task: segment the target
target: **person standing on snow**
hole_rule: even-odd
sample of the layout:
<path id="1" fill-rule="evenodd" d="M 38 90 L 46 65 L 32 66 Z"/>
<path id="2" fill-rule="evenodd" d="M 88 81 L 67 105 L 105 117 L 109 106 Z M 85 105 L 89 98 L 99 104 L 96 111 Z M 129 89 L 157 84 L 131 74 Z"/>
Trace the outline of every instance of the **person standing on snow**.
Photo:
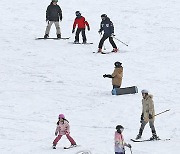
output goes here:
<path id="1" fill-rule="evenodd" d="M 140 139 L 142 135 L 145 125 L 149 122 L 149 125 L 151 129 L 152 133 L 152 138 L 151 136 L 150 140 L 158 140 L 159 138 L 156 133 L 155 127 L 154 125 L 155 115 L 154 104 L 153 99 L 153 95 L 148 94 L 148 91 L 144 89 L 144 90 L 141 91 L 143 99 L 142 100 L 142 110 L 141 119 L 140 123 L 141 121 L 141 126 L 139 130 L 139 134 L 137 135 L 136 139 Z"/>
<path id="2" fill-rule="evenodd" d="M 131 145 L 126 143 L 124 140 L 124 138 L 122 133 L 124 129 L 124 127 L 120 125 L 117 125 L 116 128 L 114 139 L 115 144 L 114 148 L 115 146 L 115 154 L 125 154 L 125 148 L 124 147 L 126 146 L 130 148 L 133 147 Z"/>
<path id="3" fill-rule="evenodd" d="M 85 31 L 86 25 L 89 32 L 90 28 L 89 24 L 81 14 L 80 11 L 76 11 L 76 13 L 75 11 L 76 17 L 74 21 L 72 32 L 73 34 L 75 31 L 76 25 L 78 25 L 78 27 L 76 31 L 75 38 L 74 44 L 75 43 L 79 43 L 79 36 L 80 32 L 82 33 L 83 43 L 86 43 L 87 41 Z"/>
<path id="4" fill-rule="evenodd" d="M 105 74 L 103 75 L 104 79 L 105 77 L 112 78 L 112 81 L 113 89 L 116 88 L 120 88 L 122 83 L 123 71 L 122 63 L 121 63 L 117 61 L 117 62 L 114 63 L 115 67 L 114 71 L 111 75 L 109 74 Z"/>
<path id="5" fill-rule="evenodd" d="M 113 48 L 112 52 L 117 52 L 118 50 L 116 45 L 114 41 L 113 42 L 114 31 L 114 27 L 112 21 L 110 21 L 110 17 L 109 19 L 106 14 L 102 14 L 101 17 L 102 20 L 100 26 L 100 30 L 98 31 L 101 36 L 103 30 L 104 32 L 103 37 L 101 39 L 99 43 L 98 50 L 98 52 L 102 53 L 102 47 L 104 43 L 104 41 L 108 38 L 109 38 L 109 42 L 110 42 Z"/>
<path id="6" fill-rule="evenodd" d="M 61 38 L 61 33 L 60 29 L 59 20 L 59 18 L 61 22 L 62 20 L 62 11 L 59 5 L 57 5 L 58 0 L 52 0 L 52 1 L 48 7 L 47 6 L 46 15 L 46 20 L 48 23 L 48 25 L 47 25 L 45 33 L 44 38 L 48 38 L 49 37 L 49 33 L 52 25 L 54 22 L 56 29 L 57 38 Z"/>
<path id="7" fill-rule="evenodd" d="M 66 136 L 70 142 L 71 144 L 71 146 L 76 146 L 76 142 L 74 140 L 70 135 L 70 128 L 68 120 L 66 120 L 64 115 L 63 114 L 59 114 L 58 118 L 59 118 L 58 122 L 57 123 L 57 127 L 55 133 L 56 137 L 57 136 L 53 142 L 53 149 L 56 149 L 56 146 L 58 142 L 61 138 L 63 135 L 67 135 Z"/>

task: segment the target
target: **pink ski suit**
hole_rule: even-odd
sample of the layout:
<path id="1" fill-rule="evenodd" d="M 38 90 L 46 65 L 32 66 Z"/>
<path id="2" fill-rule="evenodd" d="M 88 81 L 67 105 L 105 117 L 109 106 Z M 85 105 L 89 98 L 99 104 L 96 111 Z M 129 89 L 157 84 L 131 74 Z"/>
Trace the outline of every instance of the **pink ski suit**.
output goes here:
<path id="1" fill-rule="evenodd" d="M 66 136 L 71 143 L 71 145 L 76 145 L 76 143 L 72 137 L 70 135 L 70 127 L 68 121 L 64 120 L 62 121 L 64 122 L 59 121 L 57 124 L 57 129 L 56 127 L 55 135 L 57 135 L 58 133 L 58 135 L 53 142 L 53 145 L 56 145 L 59 140 L 60 140 L 63 135 L 67 135 Z"/>
<path id="2" fill-rule="evenodd" d="M 115 143 L 115 153 L 122 154 L 120 153 L 124 154 L 125 152 L 124 146 L 128 145 L 124 142 L 124 140 L 123 135 L 119 133 L 118 133 L 116 130 L 114 139 Z"/>

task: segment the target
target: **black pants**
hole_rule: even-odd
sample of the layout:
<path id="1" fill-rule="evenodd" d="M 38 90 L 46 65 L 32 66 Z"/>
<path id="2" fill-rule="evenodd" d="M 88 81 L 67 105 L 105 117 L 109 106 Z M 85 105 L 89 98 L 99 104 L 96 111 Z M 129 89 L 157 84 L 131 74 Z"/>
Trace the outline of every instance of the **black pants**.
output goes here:
<path id="1" fill-rule="evenodd" d="M 86 38 L 85 32 L 85 28 L 78 28 L 75 35 L 75 41 L 78 42 L 79 42 L 79 37 L 80 31 L 82 34 L 83 42 L 85 43 L 87 39 Z"/>
<path id="2" fill-rule="evenodd" d="M 113 38 L 108 35 L 107 37 L 107 35 L 103 35 L 103 36 L 100 41 L 99 44 L 98 48 L 102 49 L 102 47 L 104 43 L 104 41 L 108 38 L 109 38 L 109 42 L 110 42 L 113 48 L 117 48 L 117 47 L 114 41 L 113 42 Z"/>

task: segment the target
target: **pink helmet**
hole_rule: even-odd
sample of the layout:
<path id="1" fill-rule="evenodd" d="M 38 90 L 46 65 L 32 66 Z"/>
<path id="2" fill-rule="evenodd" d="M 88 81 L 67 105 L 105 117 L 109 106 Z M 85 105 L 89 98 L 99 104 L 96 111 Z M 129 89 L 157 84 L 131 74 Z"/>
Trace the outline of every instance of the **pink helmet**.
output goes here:
<path id="1" fill-rule="evenodd" d="M 59 114 L 58 118 L 60 118 L 65 119 L 65 118 L 64 114 Z"/>

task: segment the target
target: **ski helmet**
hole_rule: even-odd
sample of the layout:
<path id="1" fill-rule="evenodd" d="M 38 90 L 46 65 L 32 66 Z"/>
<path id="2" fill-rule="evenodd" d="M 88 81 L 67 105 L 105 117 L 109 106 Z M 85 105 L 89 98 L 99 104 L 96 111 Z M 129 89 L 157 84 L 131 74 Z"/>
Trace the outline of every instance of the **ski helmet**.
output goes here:
<path id="1" fill-rule="evenodd" d="M 61 117 L 61 119 L 65 119 L 65 118 L 64 114 L 59 114 L 58 118 L 60 119 Z"/>
<path id="2" fill-rule="evenodd" d="M 123 132 L 121 131 L 124 130 L 124 127 L 121 125 L 117 125 L 116 128 L 117 132 L 119 133 Z"/>
<path id="3" fill-rule="evenodd" d="M 52 2 L 58 2 L 58 0 L 52 0 Z"/>
<path id="4" fill-rule="evenodd" d="M 121 67 L 122 63 L 117 61 L 117 62 L 114 63 L 115 67 Z"/>
<path id="5" fill-rule="evenodd" d="M 140 92 L 143 94 L 148 94 L 148 90 L 144 89 Z"/>
<path id="6" fill-rule="evenodd" d="M 80 11 L 77 11 L 75 12 L 76 16 L 81 16 L 81 15 Z"/>
<path id="7" fill-rule="evenodd" d="M 102 14 L 101 17 L 102 18 L 107 18 L 107 15 L 106 14 Z"/>

